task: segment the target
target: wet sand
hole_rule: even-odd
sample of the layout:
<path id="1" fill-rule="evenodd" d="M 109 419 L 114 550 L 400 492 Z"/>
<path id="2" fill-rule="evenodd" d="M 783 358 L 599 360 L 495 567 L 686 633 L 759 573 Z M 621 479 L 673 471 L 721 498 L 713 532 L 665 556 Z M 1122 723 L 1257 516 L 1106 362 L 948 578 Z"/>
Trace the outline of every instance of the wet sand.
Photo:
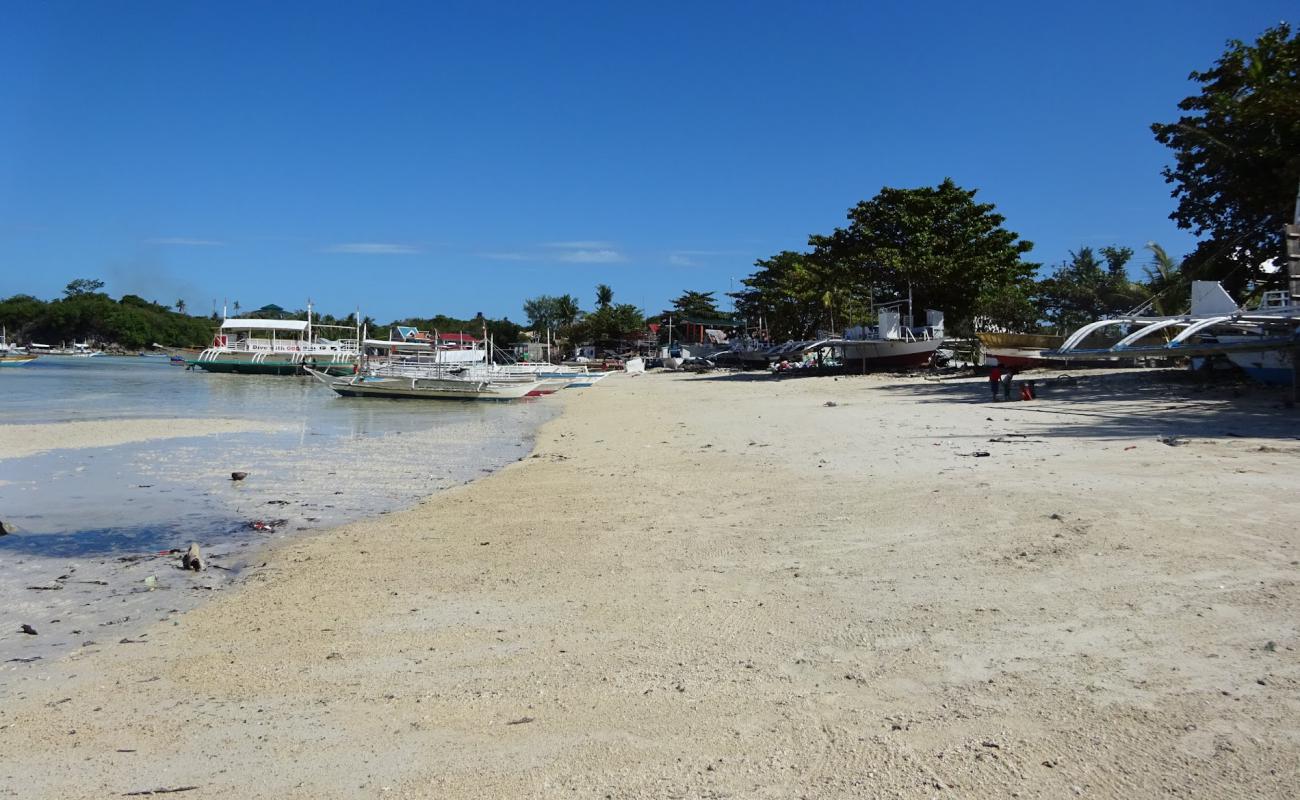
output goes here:
<path id="1" fill-rule="evenodd" d="M 268 432 L 284 430 L 286 425 L 253 420 L 197 418 L 164 419 L 120 419 L 30 424 L 0 424 L 0 458 L 18 458 L 52 450 L 112 446 L 154 440 L 192 437 L 223 433 Z"/>
<path id="2" fill-rule="evenodd" d="M 987 403 L 985 383 L 870 377 L 774 380 L 661 375 L 611 378 L 587 392 L 564 393 L 565 413 L 542 428 L 533 457 L 404 512 L 287 542 L 240 589 L 149 629 L 138 641 L 87 646 L 56 663 L 25 665 L 0 708 L 0 796 L 95 797 L 194 785 L 183 797 L 935 797 L 1144 797 L 1292 797 L 1299 773 L 1300 496 L 1286 489 L 1300 466 L 1300 419 L 1275 390 L 1199 387 L 1140 374 L 1096 375 L 1045 387 L 1037 403 Z"/>

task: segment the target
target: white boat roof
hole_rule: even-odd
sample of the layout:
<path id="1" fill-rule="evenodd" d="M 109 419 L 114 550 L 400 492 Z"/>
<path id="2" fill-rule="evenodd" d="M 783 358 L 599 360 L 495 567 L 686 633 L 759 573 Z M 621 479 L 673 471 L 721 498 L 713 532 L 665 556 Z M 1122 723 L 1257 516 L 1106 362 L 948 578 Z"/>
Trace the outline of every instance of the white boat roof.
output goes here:
<path id="1" fill-rule="evenodd" d="M 222 321 L 221 330 L 269 330 L 290 331 L 302 333 L 306 331 L 308 325 L 307 321 L 293 320 L 278 320 L 247 318 L 232 318 Z"/>

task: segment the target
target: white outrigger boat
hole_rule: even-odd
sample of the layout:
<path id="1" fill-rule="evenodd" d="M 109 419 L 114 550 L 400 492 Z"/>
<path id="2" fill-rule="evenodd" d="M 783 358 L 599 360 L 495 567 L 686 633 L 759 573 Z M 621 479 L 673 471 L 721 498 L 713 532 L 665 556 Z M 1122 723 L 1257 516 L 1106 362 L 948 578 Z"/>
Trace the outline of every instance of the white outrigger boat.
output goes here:
<path id="1" fill-rule="evenodd" d="M 24 366 L 36 360 L 37 356 L 22 349 L 9 344 L 6 330 L 0 328 L 0 367 L 11 367 Z"/>
<path id="2" fill-rule="evenodd" d="M 513 400 L 536 394 L 543 382 L 535 380 L 482 380 L 470 377 L 465 378 L 435 375 L 398 375 L 358 374 L 347 377 L 333 377 L 309 368 L 307 371 L 341 396 L 400 399 Z"/>
<path id="3" fill-rule="evenodd" d="M 1286 383 L 1294 380 L 1296 350 L 1300 345 L 1300 307 L 1287 291 L 1267 291 L 1259 307 L 1252 309 L 1243 308 L 1215 281 L 1192 281 L 1190 313 L 1167 316 L 1146 316 L 1139 313 L 1097 321 L 1084 326 L 1070 335 L 1058 349 L 1045 355 L 1058 360 L 1107 360 L 1120 356 L 1130 358 L 1162 358 L 1224 356 L 1256 379 L 1268 383 Z M 1096 332 L 1111 328 L 1120 329 L 1125 333 L 1118 341 L 1101 348 L 1085 346 Z"/>

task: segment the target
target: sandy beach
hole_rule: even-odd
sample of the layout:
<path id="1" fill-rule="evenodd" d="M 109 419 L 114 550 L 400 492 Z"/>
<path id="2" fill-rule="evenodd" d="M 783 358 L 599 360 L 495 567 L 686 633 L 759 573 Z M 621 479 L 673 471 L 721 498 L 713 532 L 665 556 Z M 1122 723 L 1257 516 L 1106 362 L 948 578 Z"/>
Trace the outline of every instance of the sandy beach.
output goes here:
<path id="1" fill-rule="evenodd" d="M 158 419 L 129 419 L 95 420 L 29 424 L 0 424 L 0 457 L 16 458 L 53 450 L 112 446 L 154 440 L 192 437 L 226 433 L 268 432 L 283 429 L 285 425 L 252 420 L 191 418 L 177 419 L 162 418 Z"/>
<path id="2" fill-rule="evenodd" d="M 1276 389 L 1198 386 L 1191 378 L 1092 372 L 1044 384 L 1038 402 L 989 403 L 985 382 L 878 376 L 777 380 L 740 375 L 618 375 L 587 391 L 561 393 L 564 413 L 544 426 L 532 455 L 487 478 L 439 493 L 411 510 L 288 541 L 239 587 L 126 641 L 98 630 L 62 661 L 19 665 L 0 710 L 0 797 L 103 797 L 184 788 L 183 798 L 773 797 L 1293 797 L 1300 777 L 1300 495 L 1288 487 L 1300 470 L 1300 416 Z M 5 639 L 27 621 L 5 616 Z"/>

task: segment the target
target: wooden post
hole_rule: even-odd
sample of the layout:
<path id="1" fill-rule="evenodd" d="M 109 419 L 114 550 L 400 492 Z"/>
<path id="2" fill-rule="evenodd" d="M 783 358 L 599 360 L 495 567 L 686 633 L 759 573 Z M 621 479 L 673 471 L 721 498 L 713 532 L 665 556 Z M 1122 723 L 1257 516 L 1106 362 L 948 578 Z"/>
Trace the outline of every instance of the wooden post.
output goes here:
<path id="1" fill-rule="evenodd" d="M 1297 195 L 1295 223 L 1285 226 L 1285 236 L 1288 276 L 1288 287 L 1290 294 L 1290 304 L 1294 305 L 1300 302 L 1300 195 Z M 1300 403 L 1300 348 L 1293 346 L 1291 350 L 1293 369 L 1292 404 Z"/>

